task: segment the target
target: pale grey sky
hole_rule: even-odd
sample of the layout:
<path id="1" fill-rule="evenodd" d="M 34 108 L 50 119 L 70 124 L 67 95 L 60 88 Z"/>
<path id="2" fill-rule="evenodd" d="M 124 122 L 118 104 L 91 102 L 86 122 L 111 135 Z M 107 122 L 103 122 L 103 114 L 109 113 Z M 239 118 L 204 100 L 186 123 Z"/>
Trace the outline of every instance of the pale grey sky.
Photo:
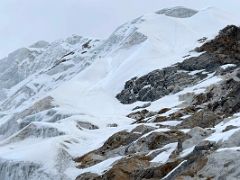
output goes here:
<path id="1" fill-rule="evenodd" d="M 60 38 L 64 38 L 73 34 L 77 34 L 83 36 L 88 36 L 92 37 L 105 38 L 117 27 L 124 22 L 132 19 L 149 12 L 153 12 L 162 8 L 187 4 L 192 7 L 206 7 L 210 0 L 0 0 L 0 57 L 6 56 L 10 52 L 18 48 L 29 45 L 39 40 L 43 40 L 52 41 Z M 225 0 L 218 0 L 221 1 L 227 1 Z M 227 0 L 230 1 L 236 1 L 234 0 Z"/>

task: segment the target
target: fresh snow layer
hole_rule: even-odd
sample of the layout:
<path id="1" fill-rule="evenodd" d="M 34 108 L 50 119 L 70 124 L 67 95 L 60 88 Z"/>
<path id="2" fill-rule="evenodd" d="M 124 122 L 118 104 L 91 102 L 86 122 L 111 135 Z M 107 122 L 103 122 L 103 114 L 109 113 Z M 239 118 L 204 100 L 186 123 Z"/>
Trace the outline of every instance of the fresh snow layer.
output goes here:
<path id="1" fill-rule="evenodd" d="M 172 153 L 177 147 L 177 143 L 171 143 L 169 144 L 164 146 L 161 150 L 163 150 L 163 152 L 158 155 L 152 160 L 150 161 L 153 162 L 162 163 L 162 164 L 166 163 Z"/>
<path id="2" fill-rule="evenodd" d="M 39 57 L 37 63 L 29 67 L 30 59 L 23 58 L 23 63 L 26 62 L 24 67 L 29 71 L 27 75 L 21 72 L 25 79 L 13 86 L 10 90 L 5 92 L 8 101 L 4 105 L 5 110 L 3 114 L 13 114 L 21 111 L 29 107 L 36 102 L 47 96 L 51 96 L 54 100 L 53 104 L 57 106 L 58 112 L 72 115 L 54 123 L 43 120 L 46 126 L 52 126 L 65 133 L 65 135 L 48 138 L 39 138 L 29 137 L 16 142 L 11 142 L 10 139 L 16 137 L 18 133 L 13 134 L 2 142 L 0 146 L 0 157 L 7 160 L 34 162 L 40 164 L 44 169 L 56 174 L 58 168 L 59 158 L 69 161 L 68 167 L 63 167 L 63 172 L 73 179 L 80 173 L 88 171 L 99 173 L 109 168 L 119 157 L 107 160 L 88 169 L 82 170 L 76 169 L 70 157 L 78 157 L 101 146 L 110 136 L 119 131 L 132 129 L 137 125 L 130 125 L 133 121 L 125 116 L 136 106 L 143 103 L 139 102 L 129 105 L 122 105 L 115 97 L 122 89 L 126 81 L 134 77 L 143 75 L 153 70 L 163 68 L 184 60 L 185 55 L 195 56 L 200 55 L 189 51 L 200 45 L 197 40 L 203 37 L 212 38 L 217 34 L 219 30 L 229 24 L 239 24 L 239 19 L 233 16 L 229 13 L 217 8 L 211 7 L 200 10 L 197 14 L 187 18 L 176 18 L 153 13 L 145 15 L 136 21 L 128 23 L 122 26 L 107 40 L 98 44 L 93 43 L 94 49 L 85 53 L 81 49 L 81 43 L 72 44 L 67 41 L 55 42 L 51 46 L 58 47 L 49 53 L 54 58 L 49 61 L 47 57 L 48 53 Z M 200 93 L 206 90 L 209 85 L 220 82 L 221 78 L 209 74 L 207 78 L 195 86 L 186 88 L 182 91 L 176 94 L 164 97 L 154 102 L 147 109 L 155 111 L 168 107 L 175 111 L 182 102 L 179 101 L 178 96 L 189 92 Z M 126 48 L 122 45 L 131 33 L 137 32 L 148 38 L 144 41 L 140 42 Z M 221 124 L 216 127 L 216 132 L 207 139 L 216 141 L 224 140 L 231 136 L 236 130 L 232 130 L 225 133 L 220 133 L 223 128 Z M 166 146 L 166 151 L 163 152 L 152 161 L 165 163 L 175 147 L 177 145 L 173 143 Z M 54 63 L 58 63 L 53 55 L 58 54 L 60 59 L 60 57 L 70 51 L 76 51 L 75 55 L 69 55 L 66 62 L 62 62 L 57 68 L 49 69 L 49 67 L 53 67 Z M 99 129 L 89 130 L 76 128 L 76 121 L 88 122 L 99 127 Z M 179 122 L 177 121 L 165 122 L 165 125 L 176 126 Z M 1 119 L 0 124 L 5 124 L 10 117 L 7 115 Z M 162 132 L 170 130 L 165 128 L 163 129 L 157 129 L 156 132 Z M 31 92 L 29 93 L 21 93 L 23 87 Z M 108 127 L 108 125 L 113 123 L 117 124 L 117 127 Z M 36 52 L 45 51 L 46 49 L 39 48 Z M 41 69 L 36 69 L 38 62 L 41 66 Z M 231 121 L 237 124 L 237 119 Z M 60 48 L 61 54 L 56 53 Z M 36 50 L 35 46 L 30 50 Z"/>

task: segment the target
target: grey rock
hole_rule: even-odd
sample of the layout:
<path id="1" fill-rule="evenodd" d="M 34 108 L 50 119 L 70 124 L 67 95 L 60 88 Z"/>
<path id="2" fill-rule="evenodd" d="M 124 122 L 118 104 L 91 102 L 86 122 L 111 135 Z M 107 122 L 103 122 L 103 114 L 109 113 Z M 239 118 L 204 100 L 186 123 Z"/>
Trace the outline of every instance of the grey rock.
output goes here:
<path id="1" fill-rule="evenodd" d="M 138 126 L 131 131 L 131 133 L 137 133 L 142 135 L 152 131 L 158 128 L 146 125 L 140 125 Z"/>
<path id="2" fill-rule="evenodd" d="M 32 48 L 45 48 L 51 44 L 45 41 L 39 41 L 30 46 Z"/>
<path id="3" fill-rule="evenodd" d="M 140 138 L 136 141 L 129 145 L 126 150 L 126 153 L 130 154 L 140 152 L 147 152 L 150 150 L 152 150 L 160 148 L 167 144 L 180 141 L 184 141 L 187 137 L 184 133 L 180 131 L 176 131 L 172 130 L 173 131 L 161 132 L 153 132 L 146 136 L 144 136 Z"/>
<path id="4" fill-rule="evenodd" d="M 232 125 L 227 126 L 223 131 L 222 129 L 222 132 L 226 132 L 231 130 L 234 129 L 238 128 L 239 127 Z"/>
<path id="5" fill-rule="evenodd" d="M 150 103 L 145 103 L 147 104 L 143 104 L 142 106 L 137 106 L 132 109 L 134 111 L 140 109 L 146 108 L 150 106 L 152 104 Z"/>
<path id="6" fill-rule="evenodd" d="M 202 110 L 198 112 L 197 112 L 188 118 L 187 118 L 179 125 L 178 125 L 179 127 L 188 128 L 193 128 L 198 126 L 204 128 L 211 128 L 215 126 L 218 123 L 222 121 L 222 118 L 213 112 L 208 110 Z"/>
<path id="7" fill-rule="evenodd" d="M 220 143 L 221 147 L 225 148 L 226 147 L 236 147 L 240 146 L 240 140 L 239 142 L 240 134 L 240 130 L 237 130 L 235 128 L 234 132 L 236 130 L 236 132 L 231 135 L 228 139 L 229 140 L 223 141 L 225 142 Z"/>
<path id="8" fill-rule="evenodd" d="M 167 16 L 179 18 L 188 18 L 194 16 L 197 12 L 198 14 L 198 11 L 191 9 L 179 6 L 178 7 L 170 8 L 163 9 L 159 11 L 155 12 L 158 14 L 165 14 Z"/>
<path id="9" fill-rule="evenodd" d="M 87 172 L 89 173 L 84 173 L 80 175 L 75 179 L 78 180 L 98 180 L 96 179 L 100 176 L 99 175 L 94 173 L 91 173 Z"/>
<path id="10" fill-rule="evenodd" d="M 21 141 L 27 138 L 34 138 L 32 137 L 39 138 L 47 138 L 59 136 L 64 135 L 66 134 L 63 132 L 62 132 L 56 128 L 49 126 L 41 124 L 35 124 L 31 123 L 16 134 L 15 134 L 9 138 L 4 143 L 0 143 L 0 146 L 5 145 L 7 144 Z"/>
<path id="11" fill-rule="evenodd" d="M 224 151 L 218 152 L 213 153 L 208 156 L 208 160 L 206 165 L 204 167 L 198 174 L 202 176 L 200 177 L 212 177 L 213 179 L 226 180 L 230 179 L 232 180 L 236 180 L 240 178 L 240 169 L 238 168 L 240 163 L 240 153 L 239 151 L 235 151 L 229 150 L 228 151 Z"/>
<path id="12" fill-rule="evenodd" d="M 209 129 L 204 129 L 200 127 L 194 127 L 194 128 L 190 130 L 187 134 L 192 137 L 186 140 L 182 143 L 182 148 L 185 149 L 189 148 L 197 144 L 214 132 L 213 130 Z"/>
<path id="13" fill-rule="evenodd" d="M 176 93 L 180 91 L 184 88 L 190 85 L 192 85 L 198 81 L 203 78 L 194 75 L 190 75 L 186 72 L 178 71 L 178 67 L 169 67 L 161 70 L 157 70 L 153 71 L 148 74 L 138 78 L 137 77 L 133 78 L 125 83 L 124 90 L 118 94 L 116 95 L 117 99 L 119 99 L 121 103 L 128 104 L 130 104 L 137 101 L 154 101 L 161 98 L 162 97 L 171 93 Z"/>
<path id="14" fill-rule="evenodd" d="M 88 122 L 78 121 L 77 120 L 77 125 L 80 130 L 82 128 L 91 130 L 98 129 L 99 129 L 99 127 L 95 125 Z"/>

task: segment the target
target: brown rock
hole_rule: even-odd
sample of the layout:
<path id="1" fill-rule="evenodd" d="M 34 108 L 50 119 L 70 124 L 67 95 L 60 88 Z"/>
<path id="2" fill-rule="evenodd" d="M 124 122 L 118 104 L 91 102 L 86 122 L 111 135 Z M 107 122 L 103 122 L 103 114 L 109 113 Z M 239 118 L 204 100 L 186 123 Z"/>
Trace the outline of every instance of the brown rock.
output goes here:
<path id="1" fill-rule="evenodd" d="M 150 166 L 149 158 L 144 156 L 134 156 L 130 157 L 124 158 L 120 160 L 106 173 L 101 177 L 102 179 L 103 180 L 133 180 L 132 176 L 137 172 L 135 171 L 141 171 L 146 168 Z"/>
<path id="2" fill-rule="evenodd" d="M 157 116 L 154 120 L 154 122 L 162 122 L 167 120 L 169 119 L 165 116 Z"/>
<path id="3" fill-rule="evenodd" d="M 152 180 L 162 179 L 176 167 L 179 165 L 180 161 L 176 160 L 178 161 L 169 162 L 163 165 L 162 165 L 155 167 L 149 167 L 146 169 L 141 170 L 133 174 L 132 175 L 132 179 L 130 180 L 135 180 L 150 179 Z"/>
<path id="4" fill-rule="evenodd" d="M 202 110 L 198 112 L 197 112 L 190 117 L 185 119 L 178 127 L 187 128 L 193 128 L 199 126 L 197 127 L 208 128 L 213 127 L 222 120 L 222 118 L 214 113 L 214 112 L 207 110 Z"/>
<path id="5" fill-rule="evenodd" d="M 143 121 L 146 117 L 150 117 L 156 114 L 152 112 L 149 112 L 149 111 L 145 109 L 143 110 L 131 113 L 128 115 L 126 116 L 132 119 L 134 119 L 138 122 L 142 122 L 142 119 Z"/>
<path id="6" fill-rule="evenodd" d="M 75 179 L 78 180 L 98 180 L 99 179 L 99 175 L 98 174 L 90 173 L 84 173 L 80 175 Z"/>
<path id="7" fill-rule="evenodd" d="M 132 143 L 131 145 L 127 147 L 126 152 L 126 153 L 130 154 L 138 152 L 148 152 L 149 150 L 153 150 L 159 148 L 160 148 L 165 145 L 170 143 L 177 142 L 185 140 L 185 139 L 189 137 L 183 133 L 183 132 L 175 130 L 169 130 L 171 131 L 163 132 L 153 132 L 147 136 L 145 136 Z"/>
<path id="8" fill-rule="evenodd" d="M 79 158 L 75 159 L 76 162 L 81 163 L 76 167 L 81 168 L 85 168 L 98 163 L 104 160 L 104 157 L 100 155 L 93 153 L 95 152 L 91 152 Z"/>
<path id="9" fill-rule="evenodd" d="M 128 145 L 129 144 L 141 136 L 141 134 L 139 133 L 133 133 L 125 131 L 121 131 L 114 134 L 105 142 L 103 146 L 98 149 L 88 153 L 80 157 L 74 159 L 75 162 L 79 163 L 78 167 L 81 168 L 85 168 L 96 164 L 110 157 L 114 157 L 117 154 L 124 154 L 124 146 Z M 120 148 L 123 147 L 122 149 Z"/>
<path id="10" fill-rule="evenodd" d="M 145 125 L 140 125 L 138 126 L 131 131 L 131 133 L 137 133 L 142 135 L 147 133 L 156 129 L 156 127 L 149 126 Z"/>
<path id="11" fill-rule="evenodd" d="M 104 144 L 101 148 L 101 150 L 111 150 L 117 148 L 121 146 L 127 145 L 138 138 L 140 135 L 141 134 L 134 133 L 130 133 L 126 131 L 121 131 L 117 133 L 116 133 L 109 138 Z"/>
<path id="12" fill-rule="evenodd" d="M 171 110 L 171 108 L 165 108 L 161 109 L 158 113 L 158 114 L 162 114 L 167 112 Z"/>

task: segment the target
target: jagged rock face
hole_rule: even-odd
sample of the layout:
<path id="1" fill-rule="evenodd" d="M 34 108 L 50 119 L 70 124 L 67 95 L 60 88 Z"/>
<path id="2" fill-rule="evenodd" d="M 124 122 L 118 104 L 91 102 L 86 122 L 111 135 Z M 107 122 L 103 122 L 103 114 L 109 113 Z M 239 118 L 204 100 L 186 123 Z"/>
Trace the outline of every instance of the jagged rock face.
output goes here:
<path id="1" fill-rule="evenodd" d="M 196 58 L 194 57 L 187 60 L 180 64 L 181 67 L 186 70 L 198 70 L 203 69 L 214 70 L 218 67 L 225 64 L 239 64 L 240 50 L 240 43 L 239 45 L 240 37 L 240 31 L 239 27 L 232 25 L 231 26 L 227 26 L 227 27 L 220 31 L 219 35 L 213 40 L 209 41 L 205 43 L 200 47 L 195 49 L 199 52 L 203 52 L 205 53 Z"/>
<path id="2" fill-rule="evenodd" d="M 239 60 L 240 46 L 239 42 L 240 40 L 240 28 L 236 26 L 232 25 L 225 27 L 224 29 L 220 31 L 218 36 L 214 39 L 210 41 L 205 43 L 204 45 L 199 48 L 197 48 L 197 51 L 201 52 L 205 51 L 209 53 L 217 54 L 218 55 L 229 56 L 233 59 Z"/>
<path id="3" fill-rule="evenodd" d="M 181 63 L 178 63 L 171 67 L 165 68 L 161 70 L 157 70 L 153 71 L 146 75 L 141 77 L 135 77 L 125 83 L 124 89 L 116 96 L 119 101 L 125 104 L 129 104 L 133 103 L 137 101 L 154 101 L 160 99 L 160 98 L 169 94 L 178 92 L 184 88 L 193 84 L 199 81 L 205 77 L 203 74 L 191 75 L 183 71 L 205 70 L 209 72 L 213 72 L 219 69 L 221 65 L 230 64 L 236 64 L 238 65 L 240 61 L 238 60 L 240 45 L 239 40 L 239 36 L 240 28 L 233 26 L 229 26 L 224 28 L 214 40 L 207 42 L 197 49 L 197 52 L 206 52 L 197 57 L 193 57 L 185 60 Z"/>
<path id="4" fill-rule="evenodd" d="M 199 127 L 205 128 L 209 127 L 213 127 L 220 122 L 222 118 L 219 116 L 210 111 L 206 110 L 201 111 L 197 112 L 190 117 L 183 121 L 179 126 L 185 128 L 193 128 L 198 126 Z"/>
<path id="5" fill-rule="evenodd" d="M 125 179 L 129 180 L 138 179 L 162 179 L 166 180 L 179 179 L 217 179 L 238 178 L 238 162 L 234 160 L 233 156 L 238 156 L 237 152 L 234 148 L 239 149 L 239 125 L 230 124 L 231 118 L 225 118 L 230 117 L 239 111 L 239 100 L 238 96 L 239 86 L 238 54 L 239 28 L 234 26 L 228 26 L 213 40 L 206 42 L 197 51 L 204 51 L 201 55 L 187 59 L 170 67 L 153 71 L 146 75 L 141 77 L 136 77 L 126 82 L 124 90 L 116 96 L 123 104 L 129 104 L 138 101 L 154 101 L 169 94 L 173 94 L 180 91 L 184 88 L 195 84 L 204 79 L 207 75 L 199 71 L 195 73 L 191 73 L 191 71 L 204 70 L 206 74 L 219 75 L 223 76 L 222 81 L 208 88 L 205 92 L 196 94 L 192 93 L 182 94 L 179 98 L 182 100 L 188 100 L 176 111 L 170 114 L 171 108 L 164 108 L 157 111 L 152 111 L 148 109 L 151 105 L 136 106 L 131 114 L 126 115 L 130 118 L 137 120 L 133 123 L 144 123 L 153 122 L 157 124 L 163 131 L 157 127 L 151 128 L 141 125 L 130 132 L 120 132 L 115 134 L 105 142 L 102 147 L 80 158 L 78 162 L 84 164 L 84 158 L 91 162 L 87 167 L 103 162 L 107 159 L 119 155 L 124 157 L 112 164 L 111 168 L 101 174 L 85 173 L 79 176 L 78 179 Z M 179 121 L 178 125 L 173 126 L 161 125 L 161 123 L 171 123 L 171 121 Z M 154 160 L 162 155 L 162 157 L 169 156 L 165 162 L 161 158 L 158 163 Z M 230 134 L 228 138 L 220 138 L 220 132 Z M 227 64 L 236 64 L 225 70 L 221 66 Z M 102 153 L 98 153 L 104 149 L 110 149 Z M 178 145 L 171 147 L 167 147 L 174 143 Z M 132 135 L 136 133 L 139 135 Z M 230 154 L 228 157 L 226 153 Z"/>
<path id="6" fill-rule="evenodd" d="M 200 47 L 195 50 L 199 52 L 204 52 L 203 54 L 198 57 L 189 58 L 181 63 L 179 63 L 179 66 L 183 69 L 188 71 L 205 69 L 209 71 L 216 71 L 217 68 L 222 65 L 227 64 L 235 64 L 239 65 L 240 61 L 239 62 L 240 56 L 240 28 L 236 26 L 232 25 L 231 26 L 227 26 L 227 27 L 220 31 L 219 35 L 214 39 L 205 43 Z"/>
<path id="7" fill-rule="evenodd" d="M 238 95 L 240 91 L 240 84 L 239 82 L 234 80 L 234 78 L 231 78 L 231 79 L 224 81 L 220 84 L 216 86 L 213 86 L 210 90 L 205 93 L 200 94 L 196 96 L 193 102 L 193 104 L 197 106 L 204 103 L 207 104 L 207 108 L 217 113 L 225 116 L 226 117 L 233 115 L 235 113 L 239 112 L 240 102 L 239 96 Z"/>
<path id="8" fill-rule="evenodd" d="M 167 28 L 159 26 L 155 21 L 164 20 L 184 31 L 178 31 L 184 34 L 180 39 L 185 37 L 185 32 L 194 32 L 195 28 L 186 26 L 183 22 L 191 21 L 197 11 L 181 7 L 165 9 L 151 15 L 143 16 L 121 26 L 105 41 L 94 40 L 85 38 L 75 35 L 62 41 L 51 43 L 40 41 L 27 48 L 21 49 L 11 54 L 7 58 L 0 60 L 3 64 L 11 59 L 13 64 L 0 66 L 0 81 L 4 82 L 0 87 L 0 106 L 1 110 L 0 119 L 0 157 L 0 179 L 7 180 L 71 180 L 76 178 L 80 180 L 93 179 L 111 179 L 122 180 L 159 179 L 168 180 L 179 179 L 224 178 L 229 172 L 230 178 L 237 177 L 239 172 L 235 169 L 238 164 L 232 157 L 219 158 L 218 153 L 226 156 L 225 150 L 240 150 L 239 137 L 240 131 L 239 116 L 239 84 L 240 80 L 239 65 L 239 28 L 234 26 L 228 26 L 213 40 L 206 42 L 208 38 L 194 37 L 194 42 L 204 44 L 195 50 L 202 53 L 197 57 L 186 58 L 192 55 L 197 56 L 195 52 L 183 57 L 183 52 L 178 52 L 178 48 L 184 51 L 192 49 L 179 47 L 173 48 L 167 48 L 178 43 L 166 37 L 162 36 L 161 29 Z M 159 65 L 171 56 L 170 52 L 174 52 L 175 64 L 163 66 L 166 68 L 151 71 Z M 215 174 L 220 172 L 211 166 L 216 165 L 223 169 L 223 175 Z M 142 70 L 137 69 L 143 64 L 147 66 L 142 69 L 146 75 L 139 77 L 133 77 L 139 74 L 143 74 Z M 126 80 L 125 86 L 121 93 L 117 93 Z M 230 165 L 224 162 L 217 162 L 223 160 L 229 161 Z M 175 62 L 182 61 L 181 57 L 186 59 L 180 63 Z M 15 73 L 11 71 L 20 67 Z M 151 62 L 152 58 L 158 62 Z M 223 168 L 230 167 L 230 171 Z M 168 42 L 164 44 L 165 37 Z M 135 101 L 148 101 L 146 103 Z"/>
<path id="9" fill-rule="evenodd" d="M 181 72 L 178 67 L 168 67 L 170 68 L 165 68 L 162 70 L 156 70 L 146 75 L 139 78 L 135 77 L 129 81 L 127 81 L 124 87 L 124 90 L 116 96 L 120 101 L 121 103 L 128 104 L 138 101 L 154 101 L 158 99 L 171 93 L 175 93 L 178 92 L 187 86 L 188 86 L 195 83 L 201 79 L 203 78 L 203 76 L 191 75 L 185 72 Z"/>
<path id="10" fill-rule="evenodd" d="M 199 70 L 206 69 L 208 71 L 213 72 L 222 65 L 231 63 L 232 62 L 231 60 L 229 61 L 226 60 L 225 63 L 221 62 L 221 60 L 214 55 L 208 53 L 204 53 L 197 57 L 193 57 L 183 61 L 182 63 L 179 63 L 179 67 L 184 70 L 189 71 Z"/>
<path id="11" fill-rule="evenodd" d="M 236 179 L 236 180 L 240 178 L 239 173 L 240 173 L 239 170 L 238 166 L 239 164 L 239 155 L 240 155 L 238 151 L 234 151 L 228 150 L 230 151 L 215 152 L 210 155 L 209 154 L 208 160 L 205 166 L 198 172 L 198 176 L 202 178 L 202 179 L 206 178 L 219 179 Z"/>

